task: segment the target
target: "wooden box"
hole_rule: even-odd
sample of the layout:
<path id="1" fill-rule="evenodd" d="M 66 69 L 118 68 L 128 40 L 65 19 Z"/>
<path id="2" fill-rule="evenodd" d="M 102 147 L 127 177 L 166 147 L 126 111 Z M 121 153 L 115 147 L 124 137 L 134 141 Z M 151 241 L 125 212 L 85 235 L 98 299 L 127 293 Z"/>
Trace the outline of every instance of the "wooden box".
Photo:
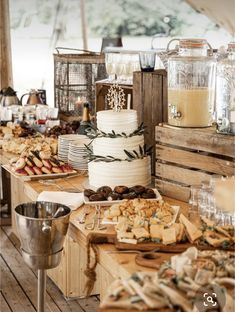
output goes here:
<path id="1" fill-rule="evenodd" d="M 155 182 L 156 186 L 160 192 L 164 195 L 187 202 L 190 194 L 190 186 L 200 184 L 202 180 L 209 180 L 212 174 L 216 174 L 226 176 L 230 176 L 235 174 L 235 140 L 234 136 L 217 134 L 214 127 L 206 128 L 179 128 L 166 125 L 156 126 L 156 164 L 155 173 L 156 177 Z"/>
<path id="2" fill-rule="evenodd" d="M 145 135 L 145 143 L 149 146 L 155 146 L 155 126 L 162 122 L 167 122 L 167 74 L 165 70 L 156 70 L 153 72 L 134 72 L 133 95 L 133 109 L 137 110 L 139 123 L 143 122 L 146 127 L 147 127 Z M 155 151 L 153 147 L 152 164 L 152 176 L 155 172 Z"/>

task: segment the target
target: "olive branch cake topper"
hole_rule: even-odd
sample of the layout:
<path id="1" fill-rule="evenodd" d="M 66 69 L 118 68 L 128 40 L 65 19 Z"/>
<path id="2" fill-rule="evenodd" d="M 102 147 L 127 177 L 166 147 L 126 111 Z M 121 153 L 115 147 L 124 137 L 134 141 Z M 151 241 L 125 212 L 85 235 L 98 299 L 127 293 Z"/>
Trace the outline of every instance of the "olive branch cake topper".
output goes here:
<path id="1" fill-rule="evenodd" d="M 122 87 L 116 83 L 114 83 L 108 90 L 107 96 L 107 100 L 108 104 L 113 110 L 117 112 L 121 111 L 125 105 L 126 100 L 124 91 Z"/>

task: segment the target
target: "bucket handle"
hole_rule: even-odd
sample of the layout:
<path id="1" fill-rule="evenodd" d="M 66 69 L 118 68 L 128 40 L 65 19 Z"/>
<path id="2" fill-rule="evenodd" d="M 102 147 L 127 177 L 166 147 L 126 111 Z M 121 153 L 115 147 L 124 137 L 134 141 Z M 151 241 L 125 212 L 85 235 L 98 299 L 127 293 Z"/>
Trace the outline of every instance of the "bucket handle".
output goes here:
<path id="1" fill-rule="evenodd" d="M 51 227 L 48 223 L 48 221 L 43 221 L 42 226 L 42 232 L 46 234 L 50 233 L 51 231 Z"/>
<path id="2" fill-rule="evenodd" d="M 67 50 L 78 51 L 83 53 L 87 53 L 93 55 L 98 55 L 101 53 L 96 52 L 83 49 L 70 48 L 62 47 L 57 47 L 55 48 L 58 54 L 60 54 L 60 51 L 58 50 L 64 49 L 62 50 Z"/>

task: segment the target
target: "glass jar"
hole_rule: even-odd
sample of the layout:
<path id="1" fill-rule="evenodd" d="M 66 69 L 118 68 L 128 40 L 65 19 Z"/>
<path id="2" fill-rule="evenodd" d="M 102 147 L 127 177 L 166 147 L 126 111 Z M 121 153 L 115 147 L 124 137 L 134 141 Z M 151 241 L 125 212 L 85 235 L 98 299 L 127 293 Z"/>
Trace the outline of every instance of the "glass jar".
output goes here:
<path id="1" fill-rule="evenodd" d="M 217 65 L 216 86 L 216 119 L 218 132 L 223 133 L 231 134 L 235 135 L 235 42 L 228 44 L 228 54 L 227 58 L 220 60 Z"/>
<path id="2" fill-rule="evenodd" d="M 207 50 L 209 45 L 212 55 L 212 49 L 205 39 L 181 39 L 179 42 L 179 47 L 178 54 L 169 58 L 168 63 L 168 122 L 170 125 L 182 127 L 204 127 L 211 126 L 214 108 L 215 80 L 215 60 L 212 56 L 208 56 Z M 169 42 L 168 47 L 171 41 L 179 39 L 174 39 Z"/>

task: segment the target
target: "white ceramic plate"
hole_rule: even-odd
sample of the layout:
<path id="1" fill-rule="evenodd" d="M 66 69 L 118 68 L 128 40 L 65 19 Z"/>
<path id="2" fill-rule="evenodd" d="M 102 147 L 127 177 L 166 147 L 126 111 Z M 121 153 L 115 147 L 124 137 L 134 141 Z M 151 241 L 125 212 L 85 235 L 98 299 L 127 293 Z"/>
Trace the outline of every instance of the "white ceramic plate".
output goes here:
<path id="1" fill-rule="evenodd" d="M 83 194 L 84 198 L 84 202 L 85 204 L 94 205 L 107 206 L 111 206 L 113 204 L 120 203 L 125 199 L 119 200 L 114 200 L 110 201 L 106 200 L 107 201 L 89 201 L 89 198 L 84 195 L 84 192 Z M 156 198 L 148 199 L 149 200 L 158 200 L 162 198 L 157 189 L 153 189 L 156 195 Z"/>

